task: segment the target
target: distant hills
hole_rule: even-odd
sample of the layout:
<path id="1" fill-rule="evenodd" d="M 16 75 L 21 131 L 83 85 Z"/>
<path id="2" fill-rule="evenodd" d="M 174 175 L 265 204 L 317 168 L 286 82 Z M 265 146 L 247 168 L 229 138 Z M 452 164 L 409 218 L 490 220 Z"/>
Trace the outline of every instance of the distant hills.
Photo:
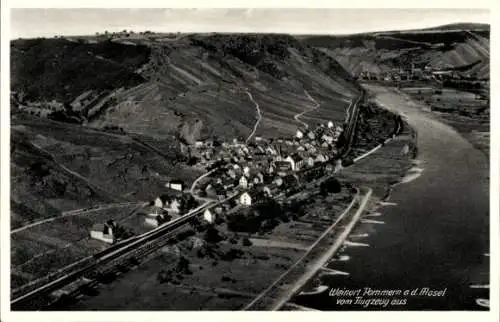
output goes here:
<path id="1" fill-rule="evenodd" d="M 451 24 L 443 26 L 419 30 L 392 31 L 340 36 L 301 36 L 300 39 L 308 45 L 316 47 L 336 59 L 342 66 L 355 75 L 362 71 L 378 73 L 392 69 L 407 66 L 412 63 L 420 67 L 428 66 L 432 68 L 454 68 L 471 64 L 471 69 L 461 71 L 465 74 L 480 78 L 489 78 L 490 68 L 489 60 L 490 44 L 490 30 L 488 24 Z M 480 60 L 480 64 L 472 65 Z"/>

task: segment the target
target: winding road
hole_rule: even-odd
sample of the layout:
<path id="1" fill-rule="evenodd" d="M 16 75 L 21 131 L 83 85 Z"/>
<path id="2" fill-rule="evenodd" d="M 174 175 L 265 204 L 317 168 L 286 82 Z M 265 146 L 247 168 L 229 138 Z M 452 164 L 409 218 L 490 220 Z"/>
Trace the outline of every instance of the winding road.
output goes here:
<path id="1" fill-rule="evenodd" d="M 249 141 L 255 133 L 257 128 L 261 121 L 262 117 L 260 107 L 258 103 L 254 100 L 252 94 L 248 91 L 246 91 L 246 92 L 250 99 L 255 105 L 257 111 L 258 117 L 258 118 L 254 126 L 253 130 L 247 138 L 246 141 L 247 144 Z"/>
<path id="2" fill-rule="evenodd" d="M 193 182 L 190 189 L 190 195 L 191 193 L 194 197 L 194 190 L 199 181 L 208 176 L 212 173 L 216 171 L 218 169 L 214 169 L 208 172 L 203 174 L 193 181 Z"/>
<path id="3" fill-rule="evenodd" d="M 317 105 L 312 108 L 313 109 L 307 110 L 306 110 L 295 115 L 294 118 L 296 121 L 304 125 L 306 129 L 310 126 L 306 123 L 300 120 L 299 118 L 307 113 L 314 111 L 321 105 L 306 91 L 308 90 L 304 90 L 304 92 L 309 99 Z"/>
<path id="4" fill-rule="evenodd" d="M 122 203 L 105 204 L 90 208 L 84 208 L 63 212 L 61 215 L 44 219 L 39 221 L 34 222 L 24 226 L 11 230 L 11 235 L 27 229 L 41 225 L 50 222 L 63 218 L 77 215 L 81 215 L 86 213 L 113 208 L 130 206 L 135 204 L 140 205 L 144 203 L 138 202 L 126 202 Z"/>

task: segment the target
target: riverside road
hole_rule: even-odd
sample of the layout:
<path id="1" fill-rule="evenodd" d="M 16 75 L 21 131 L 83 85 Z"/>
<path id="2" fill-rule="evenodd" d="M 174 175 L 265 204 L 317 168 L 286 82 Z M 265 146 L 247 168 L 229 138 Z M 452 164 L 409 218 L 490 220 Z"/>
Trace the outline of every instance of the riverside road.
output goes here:
<path id="1" fill-rule="evenodd" d="M 352 239 L 368 245 L 367 247 L 347 247 L 345 252 L 349 257 L 348 261 L 331 263 L 332 268 L 348 272 L 349 276 L 323 276 L 321 283 L 332 288 L 361 289 L 368 287 L 380 289 L 418 289 L 447 290 L 440 296 L 427 296 L 418 293 L 400 300 L 402 305 L 390 305 L 382 310 L 475 310 L 486 309 L 476 304 L 479 298 L 488 299 L 488 287 L 474 287 L 474 285 L 489 285 L 489 165 L 488 158 L 450 127 L 444 124 L 421 104 L 414 102 L 396 89 L 390 89 L 378 86 L 366 86 L 369 92 L 375 94 L 378 103 L 393 112 L 405 114 L 409 123 L 418 133 L 418 157 L 424 170 L 419 178 L 408 183 L 397 185 L 390 196 L 391 205 L 383 206 L 378 210 L 381 214 L 378 224 L 360 223 L 358 229 L 363 239 Z M 306 296 L 296 296 L 294 303 L 321 310 L 361 310 L 362 306 L 336 305 L 338 297 L 330 296 L 328 291 L 318 295 Z M 377 310 L 382 308 L 370 306 L 367 310 Z M 376 153 L 384 153 L 382 148 Z"/>

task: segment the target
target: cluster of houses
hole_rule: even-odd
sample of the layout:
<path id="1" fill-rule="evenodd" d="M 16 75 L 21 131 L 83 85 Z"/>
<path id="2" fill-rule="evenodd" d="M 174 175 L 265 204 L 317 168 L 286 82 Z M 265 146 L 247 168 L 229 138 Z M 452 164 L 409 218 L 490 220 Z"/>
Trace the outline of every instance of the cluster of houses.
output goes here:
<path id="1" fill-rule="evenodd" d="M 250 143 L 239 142 L 236 138 L 231 143 L 225 142 L 218 144 L 211 142 L 196 142 L 194 146 L 195 152 L 201 161 L 199 165 L 214 171 L 204 184 L 199 184 L 194 191 L 195 196 L 209 198 L 221 201 L 229 201 L 220 203 L 213 209 L 206 209 L 203 214 L 203 218 L 211 224 L 216 220 L 217 216 L 238 206 L 243 207 L 251 206 L 268 197 L 272 197 L 298 186 L 300 171 L 328 161 L 335 157 L 337 153 L 336 143 L 343 131 L 343 127 L 330 121 L 313 129 L 306 128 L 297 130 L 294 136 L 289 138 L 267 139 L 258 136 Z M 168 192 L 156 198 L 144 220 L 145 224 L 151 227 L 157 227 L 163 223 L 176 218 L 197 206 L 197 202 L 186 204 L 186 195 L 192 196 L 186 189 L 184 183 L 179 180 L 171 180 L 165 186 Z M 105 224 L 96 224 L 91 233 L 91 237 L 107 242 L 112 242 L 112 228 Z M 238 198 L 230 198 L 236 194 Z"/>
<path id="2" fill-rule="evenodd" d="M 298 173 L 302 170 L 330 160 L 337 154 L 336 143 L 343 130 L 341 126 L 330 121 L 313 129 L 298 129 L 293 138 L 265 139 L 257 136 L 252 142 L 246 144 L 235 139 L 232 143 L 222 143 L 216 147 L 210 142 L 196 142 L 195 147 L 205 166 L 217 165 L 217 169 L 208 182 L 201 186 L 195 191 L 197 195 L 204 196 L 221 200 L 230 196 L 239 190 L 241 193 L 238 199 L 240 206 L 250 206 L 265 196 L 270 197 L 298 184 Z"/>

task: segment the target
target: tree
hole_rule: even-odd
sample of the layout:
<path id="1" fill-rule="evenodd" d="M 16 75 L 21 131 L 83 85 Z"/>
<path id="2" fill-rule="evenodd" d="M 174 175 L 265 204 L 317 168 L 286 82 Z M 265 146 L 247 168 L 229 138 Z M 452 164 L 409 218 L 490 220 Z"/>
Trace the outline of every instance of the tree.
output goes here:
<path id="1" fill-rule="evenodd" d="M 320 188 L 321 193 L 325 196 L 329 193 L 339 193 L 341 190 L 341 185 L 339 181 L 335 178 L 330 178 L 325 181 L 321 183 Z"/>

